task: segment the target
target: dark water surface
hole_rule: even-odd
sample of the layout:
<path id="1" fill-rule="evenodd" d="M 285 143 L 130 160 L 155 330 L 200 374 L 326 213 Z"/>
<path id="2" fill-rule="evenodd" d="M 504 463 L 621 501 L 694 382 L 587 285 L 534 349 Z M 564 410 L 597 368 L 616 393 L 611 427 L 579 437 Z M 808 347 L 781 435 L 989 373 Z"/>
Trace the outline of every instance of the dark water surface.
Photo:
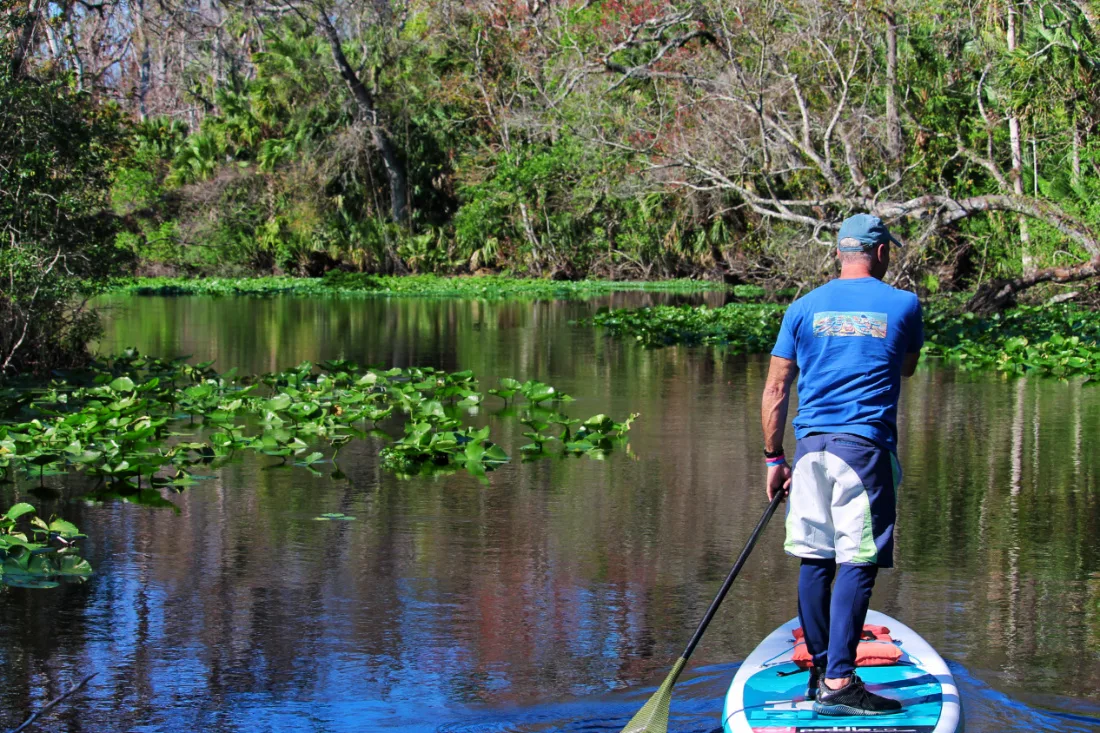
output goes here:
<path id="1" fill-rule="evenodd" d="M 699 348 L 647 351 L 568 324 L 606 302 L 490 303 L 447 300 L 368 300 L 139 298 L 115 300 L 102 351 L 134 346 L 152 354 L 217 358 L 217 368 L 265 371 L 336 356 L 384 366 L 423 365 L 476 371 L 485 390 L 503 376 L 544 380 L 579 398 L 565 410 L 574 417 L 641 412 L 625 450 L 608 457 L 515 462 L 492 474 L 487 487 L 465 474 L 402 481 L 380 470 L 377 441 L 354 442 L 340 452 L 345 481 L 268 467 L 272 459 L 250 456 L 171 499 L 180 512 L 125 504 L 85 505 L 78 481 L 46 477 L 62 497 L 53 503 L 27 495 L 28 486 L 0 486 L 0 501 L 28 498 L 44 512 L 61 511 L 89 534 L 86 550 L 98 573 L 88 582 L 47 591 L 0 588 L 0 728 L 10 728 L 86 673 L 99 671 L 86 690 L 45 719 L 38 731 L 618 731 L 665 676 L 765 505 L 758 413 L 766 361 Z M 900 494 L 897 569 L 882 574 L 872 605 L 920 631 L 952 664 L 961 688 L 970 731 L 1096 731 L 1100 722 L 1100 391 L 1052 381 L 1014 380 L 922 367 L 904 393 L 900 445 L 906 480 Z M 795 614 L 796 562 L 783 555 L 780 522 L 768 531 L 699 648 L 674 701 L 674 730 L 703 733 L 719 726 L 721 700 L 738 663 L 772 629 Z M 518 455 L 522 425 L 496 415 L 492 397 L 479 414 L 511 455 Z M 319 523 L 311 517 L 333 510 L 356 516 L 355 522 Z M 658 296 L 615 295 L 616 304 L 639 304 Z"/>

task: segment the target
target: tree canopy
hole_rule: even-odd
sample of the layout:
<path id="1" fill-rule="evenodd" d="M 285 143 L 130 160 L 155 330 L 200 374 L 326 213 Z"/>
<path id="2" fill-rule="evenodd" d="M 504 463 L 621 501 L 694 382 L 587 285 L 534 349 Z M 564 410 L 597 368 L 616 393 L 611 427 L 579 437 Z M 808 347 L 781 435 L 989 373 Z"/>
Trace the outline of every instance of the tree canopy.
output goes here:
<path id="1" fill-rule="evenodd" d="M 73 242 L 77 225 L 97 244 L 117 222 L 125 223 L 104 263 L 132 257 L 147 270 L 231 274 L 283 272 L 313 275 L 335 267 L 384 273 L 504 270 L 554 277 L 702 275 L 801 288 L 828 275 L 833 235 L 843 217 L 860 210 L 880 214 L 909 244 L 894 276 L 900 285 L 929 291 L 977 288 L 974 307 L 999 308 L 1032 284 L 1088 279 L 1100 269 L 1098 28 L 1097 13 L 1086 2 L 827 2 L 823 0 L 590 0 L 467 2 L 412 0 L 261 2 L 4 0 L 8 70 L 4 124 L 24 131 L 5 156 L 28 156 L 33 167 L 53 156 L 78 155 L 59 177 L 6 178 L 8 231 L 24 231 L 23 217 L 57 218 L 50 210 L 26 206 L 29 180 L 51 193 L 84 177 L 63 202 L 73 221 L 28 239 Z M 113 168 L 107 164 L 109 143 L 85 144 L 111 124 L 126 143 Z M 52 244 L 43 244 L 35 262 L 48 268 Z"/>

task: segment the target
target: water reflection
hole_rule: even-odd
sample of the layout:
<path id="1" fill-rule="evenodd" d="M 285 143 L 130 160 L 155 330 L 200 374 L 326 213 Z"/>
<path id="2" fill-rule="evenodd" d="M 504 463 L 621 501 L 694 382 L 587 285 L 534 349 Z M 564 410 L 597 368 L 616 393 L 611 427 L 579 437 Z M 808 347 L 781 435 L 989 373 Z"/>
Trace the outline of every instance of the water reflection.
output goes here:
<path id="1" fill-rule="evenodd" d="M 625 451 L 606 460 L 560 459 L 508 465 L 483 486 L 464 474 L 403 481 L 380 471 L 376 440 L 351 443 L 340 452 L 347 480 L 336 482 L 251 456 L 172 498 L 180 514 L 130 505 L 70 503 L 83 487 L 61 477 L 48 478 L 67 514 L 91 535 L 87 555 L 100 572 L 91 582 L 48 591 L 0 590 L 0 726 L 12 726 L 88 671 L 101 670 L 80 700 L 47 719 L 44 730 L 400 730 L 618 730 L 648 695 L 680 650 L 764 506 L 757 415 L 766 362 L 703 349 L 645 351 L 568 325 L 601 303 L 484 303 L 460 301 L 154 298 L 118 302 L 101 349 L 112 351 L 131 345 L 162 355 L 186 354 L 255 372 L 339 356 L 366 363 L 474 369 L 487 388 L 500 376 L 541 379 L 577 396 L 571 415 L 642 413 Z M 958 664 L 970 730 L 1086 730 L 1100 711 L 1100 455 L 1090 444 L 1100 425 L 1100 391 L 1057 382 L 1015 381 L 922 368 L 903 397 L 901 451 L 906 470 L 898 538 L 898 568 L 881 579 L 873 605 L 902 618 Z M 794 610 L 795 564 L 783 555 L 778 525 L 770 529 L 696 654 L 697 668 L 676 698 L 676 730 L 713 730 L 733 664 Z M 491 402 L 478 415 L 514 456 L 524 430 Z M 356 522 L 311 522 L 323 511 L 354 515 Z M 627 293 L 616 302 L 636 304 L 662 296 Z M 25 498 L 27 486 L 6 486 L 2 499 Z M 46 514 L 56 506 L 32 498 Z"/>

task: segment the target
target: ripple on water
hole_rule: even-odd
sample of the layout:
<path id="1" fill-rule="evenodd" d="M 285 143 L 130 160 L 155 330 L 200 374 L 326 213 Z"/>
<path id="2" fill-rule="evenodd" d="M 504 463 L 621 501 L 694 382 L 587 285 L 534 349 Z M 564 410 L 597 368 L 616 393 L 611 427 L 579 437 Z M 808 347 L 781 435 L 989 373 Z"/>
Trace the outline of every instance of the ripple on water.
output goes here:
<path id="1" fill-rule="evenodd" d="M 547 733 L 551 731 L 569 733 L 618 733 L 656 690 L 656 685 L 619 690 L 615 692 L 535 706 L 493 710 L 439 726 L 436 733 Z M 740 664 L 724 664 L 703 667 L 686 674 L 678 684 L 674 695 L 668 730 L 674 733 L 721 733 L 720 712 L 725 690 Z"/>
<path id="2" fill-rule="evenodd" d="M 960 664 L 948 661 L 949 667 L 954 675 L 962 697 L 967 733 L 988 733 L 1036 731 L 1044 733 L 1096 733 L 1100 728 L 1100 706 L 1089 706 L 1079 701 L 1051 700 L 1052 704 L 1061 707 L 1072 707 L 1074 711 L 1041 709 L 1024 703 L 994 689 L 973 675 Z"/>
<path id="3" fill-rule="evenodd" d="M 486 711 L 437 727 L 437 733 L 547 733 L 554 731 L 573 733 L 617 733 L 657 688 L 648 686 L 614 693 L 543 705 Z M 1021 733 L 1035 731 L 1042 733 L 1096 733 L 1100 728 L 1100 706 L 1083 705 L 1079 700 L 1052 699 L 1050 704 L 1063 710 L 1039 708 L 1012 698 L 990 687 L 958 663 L 948 662 L 962 693 L 967 733 Z M 674 695 L 669 728 L 670 733 L 721 733 L 720 718 L 722 703 L 728 685 L 739 664 L 727 664 L 702 668 L 687 676 L 678 685 Z"/>

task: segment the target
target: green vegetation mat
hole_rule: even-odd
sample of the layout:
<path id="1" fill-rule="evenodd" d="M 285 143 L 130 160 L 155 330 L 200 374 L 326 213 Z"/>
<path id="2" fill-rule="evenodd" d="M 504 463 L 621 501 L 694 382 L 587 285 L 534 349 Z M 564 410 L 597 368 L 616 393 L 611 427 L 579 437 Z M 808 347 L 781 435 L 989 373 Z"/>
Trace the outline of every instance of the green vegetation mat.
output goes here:
<path id="1" fill-rule="evenodd" d="M 334 449 L 327 462 L 334 462 L 342 444 L 371 435 L 391 441 L 382 451 L 383 466 L 404 475 L 461 467 L 478 477 L 511 459 L 489 439 L 489 428 L 463 425 L 463 416 L 487 401 L 471 371 L 449 373 L 430 368 L 366 369 L 347 361 L 328 361 L 317 367 L 307 361 L 289 370 L 256 376 L 238 376 L 235 370 L 218 375 L 209 362 L 192 366 L 181 359 L 166 361 L 130 352 L 34 390 L 3 389 L 0 397 L 0 477 L 12 469 L 41 480 L 45 473 L 83 471 L 115 491 L 165 487 L 182 488 L 194 482 L 191 472 L 242 451 L 254 451 L 314 471 L 327 460 L 323 452 L 310 449 L 321 443 Z M 486 393 L 502 404 L 501 416 L 516 417 L 530 428 L 531 443 L 520 448 L 526 459 L 546 456 L 548 444 L 561 443 L 563 453 L 603 457 L 629 429 L 633 416 L 620 424 L 601 414 L 583 421 L 565 416 L 560 407 L 573 399 L 542 382 L 507 379 Z M 403 435 L 395 439 L 378 428 L 401 425 Z"/>
<path id="2" fill-rule="evenodd" d="M 681 279 L 649 282 L 597 280 L 560 281 L 494 275 L 461 277 L 444 277 L 433 275 L 392 276 L 337 272 L 332 272 L 321 278 L 302 278 L 283 276 L 244 278 L 144 278 L 115 280 L 107 291 L 137 295 L 202 295 L 225 296 L 236 295 L 265 296 L 285 294 L 307 296 L 339 295 L 436 297 L 459 297 L 488 299 L 511 298 L 580 298 L 622 291 L 697 292 L 727 289 L 723 283 L 700 280 Z"/>
<path id="3" fill-rule="evenodd" d="M 254 376 L 213 372 L 210 362 L 196 365 L 147 357 L 132 351 L 34 389 L 0 389 L 0 479 L 44 480 L 45 475 L 81 472 L 95 480 L 85 500 L 122 500 L 154 507 L 176 507 L 159 493 L 164 489 L 181 491 L 201 477 L 198 472 L 214 470 L 244 451 L 274 458 L 274 466 L 296 466 L 319 476 L 327 463 L 335 480 L 343 478 L 336 459 L 343 444 L 370 436 L 386 441 L 380 456 L 383 467 L 402 476 L 463 470 L 478 478 L 512 460 L 502 447 L 490 440 L 490 427 L 465 424 L 464 420 L 493 403 L 499 408 L 489 413 L 501 419 L 515 419 L 527 427 L 528 443 L 518 448 L 525 461 L 554 455 L 602 458 L 623 443 L 636 414 L 619 423 L 602 413 L 583 420 L 567 416 L 561 408 L 573 398 L 542 382 L 502 379 L 499 386 L 482 393 L 471 371 L 445 372 L 430 368 L 370 369 L 345 361 L 329 361 L 317 366 L 307 362 L 283 371 Z M 87 574 L 91 570 L 80 558 L 63 551 L 81 534 L 64 520 L 30 518 L 34 507 L 19 503 L 0 518 L 0 582 L 51 583 L 54 576 Z M 16 520 L 32 522 L 28 531 L 14 529 Z M 354 519 L 343 515 L 322 515 L 321 520 Z M 27 531 L 43 535 L 35 542 L 29 541 Z"/>
<path id="4" fill-rule="evenodd" d="M 1100 312 L 1070 306 L 1022 307 L 986 318 L 958 312 L 958 301 L 943 299 L 925 307 L 926 344 L 923 352 L 966 370 L 989 369 L 1018 374 L 1037 374 L 1064 378 L 1088 376 L 1092 385 L 1100 381 Z M 632 338 L 649 348 L 678 344 L 722 346 L 736 353 L 767 353 L 774 344 L 785 308 L 777 305 L 731 304 L 717 308 L 702 306 L 662 306 L 602 311 L 578 324 L 605 327 L 613 337 Z"/>
<path id="5" fill-rule="evenodd" d="M 736 303 L 716 308 L 704 306 L 659 306 L 631 309 L 602 310 L 592 318 L 578 321 L 578 325 L 596 325 L 607 329 L 614 336 L 634 339 L 648 347 L 659 347 L 678 344 L 697 345 L 721 345 L 736 353 L 762 353 L 772 349 L 786 306 Z"/>
<path id="6" fill-rule="evenodd" d="M 960 314 L 946 304 L 929 308 L 925 315 L 926 343 L 924 354 L 942 357 L 947 362 L 964 369 L 992 369 L 1015 374 L 1036 374 L 1065 378 L 1088 375 L 1090 385 L 1100 384 L 1100 312 L 1069 306 L 1023 306 L 989 317 L 978 317 L 971 313 Z"/>

